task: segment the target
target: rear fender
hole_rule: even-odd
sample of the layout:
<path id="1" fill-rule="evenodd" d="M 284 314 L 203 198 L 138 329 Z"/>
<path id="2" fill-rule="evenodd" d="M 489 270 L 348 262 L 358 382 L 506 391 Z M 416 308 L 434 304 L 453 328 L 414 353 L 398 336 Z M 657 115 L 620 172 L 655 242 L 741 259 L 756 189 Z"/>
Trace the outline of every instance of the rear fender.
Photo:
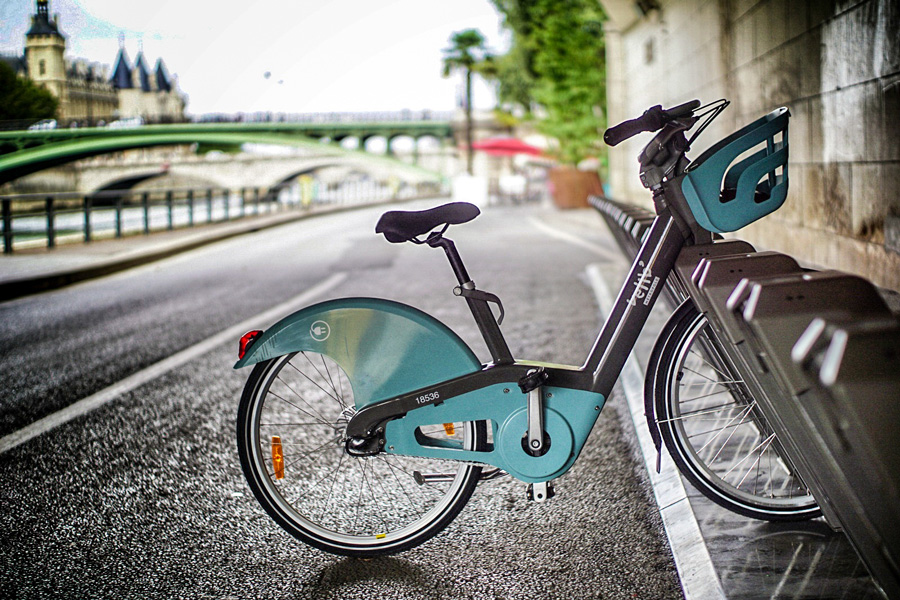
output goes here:
<path id="1" fill-rule="evenodd" d="M 372 403 L 480 370 L 481 364 L 468 346 L 448 327 L 420 310 L 392 301 L 367 298 L 346 298 L 328 301 L 307 307 L 284 318 L 265 331 L 249 348 L 243 358 L 233 366 L 237 369 L 294 352 L 309 351 L 327 355 L 342 367 L 352 384 L 355 406 L 360 409 Z"/>

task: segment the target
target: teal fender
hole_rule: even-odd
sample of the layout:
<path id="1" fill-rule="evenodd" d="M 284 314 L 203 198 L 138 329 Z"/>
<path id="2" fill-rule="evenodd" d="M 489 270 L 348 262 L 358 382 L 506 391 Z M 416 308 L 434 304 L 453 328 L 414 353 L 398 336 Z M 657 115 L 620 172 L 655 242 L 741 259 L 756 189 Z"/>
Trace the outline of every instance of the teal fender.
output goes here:
<path id="1" fill-rule="evenodd" d="M 480 370 L 481 364 L 468 346 L 450 329 L 432 317 L 410 306 L 386 300 L 366 298 L 344 298 L 309 306 L 286 317 L 266 330 L 251 346 L 244 356 L 233 368 L 240 368 L 297 351 L 309 351 L 327 355 L 342 367 L 351 383 L 356 407 L 360 409 L 372 403 Z"/>

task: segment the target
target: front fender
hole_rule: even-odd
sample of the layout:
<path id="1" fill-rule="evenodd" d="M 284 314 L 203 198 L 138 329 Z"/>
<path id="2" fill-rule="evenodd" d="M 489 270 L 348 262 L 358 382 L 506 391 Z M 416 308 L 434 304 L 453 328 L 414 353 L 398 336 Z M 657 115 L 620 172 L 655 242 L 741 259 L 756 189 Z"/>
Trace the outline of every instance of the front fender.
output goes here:
<path id="1" fill-rule="evenodd" d="M 265 331 L 233 367 L 237 369 L 293 352 L 309 351 L 327 355 L 342 367 L 351 383 L 357 410 L 372 403 L 480 370 L 480 362 L 468 346 L 450 329 L 429 315 L 410 306 L 386 300 L 366 298 L 346 298 L 328 301 L 307 307 L 284 318 Z"/>

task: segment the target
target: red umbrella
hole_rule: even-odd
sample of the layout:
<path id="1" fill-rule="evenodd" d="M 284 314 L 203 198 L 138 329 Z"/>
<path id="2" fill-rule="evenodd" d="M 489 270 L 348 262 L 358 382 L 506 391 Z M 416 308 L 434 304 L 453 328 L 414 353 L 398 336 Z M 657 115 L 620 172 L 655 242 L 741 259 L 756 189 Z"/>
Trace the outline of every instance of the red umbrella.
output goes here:
<path id="1" fill-rule="evenodd" d="M 483 151 L 494 156 L 511 156 L 519 154 L 527 154 L 537 156 L 543 153 L 542 149 L 528 144 L 519 139 L 505 137 L 503 138 L 489 138 L 477 141 L 472 144 L 473 149 Z"/>

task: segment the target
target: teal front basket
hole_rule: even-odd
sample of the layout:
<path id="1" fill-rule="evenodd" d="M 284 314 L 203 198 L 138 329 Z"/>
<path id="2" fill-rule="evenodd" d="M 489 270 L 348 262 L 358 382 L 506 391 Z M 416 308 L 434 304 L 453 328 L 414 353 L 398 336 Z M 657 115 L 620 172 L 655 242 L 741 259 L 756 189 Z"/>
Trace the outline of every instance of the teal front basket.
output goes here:
<path id="1" fill-rule="evenodd" d="M 683 192 L 697 222 L 707 230 L 718 233 L 735 231 L 778 209 L 785 200 L 788 188 L 788 124 L 790 113 L 786 107 L 782 107 L 755 121 L 712 146 L 690 165 L 681 183 Z M 758 146 L 763 148 L 736 162 L 739 156 Z M 781 140 L 775 140 L 780 133 Z"/>

